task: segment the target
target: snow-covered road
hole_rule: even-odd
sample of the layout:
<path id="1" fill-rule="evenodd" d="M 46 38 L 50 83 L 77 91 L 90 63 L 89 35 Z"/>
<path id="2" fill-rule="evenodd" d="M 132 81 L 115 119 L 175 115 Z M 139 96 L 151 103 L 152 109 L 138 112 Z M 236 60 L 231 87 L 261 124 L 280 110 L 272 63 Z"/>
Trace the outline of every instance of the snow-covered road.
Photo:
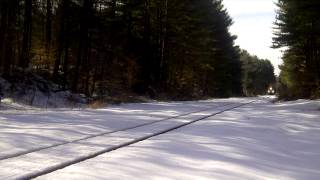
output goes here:
<path id="1" fill-rule="evenodd" d="M 42 179 L 320 179 L 320 173 L 320 120 L 319 101 L 299 101 L 274 104 L 259 98 L 249 99 L 234 98 L 226 99 L 191 102 L 129 104 L 98 110 L 71 111 L 67 110 L 29 111 L 25 112 L 8 110 L 0 112 L 0 179 L 13 179 L 48 173 L 37 178 Z M 160 132 L 164 132 L 169 129 L 201 118 L 205 119 L 157 136 L 151 136 Z M 110 152 L 115 147 L 121 147 L 121 145 L 129 145 Z M 243 105 L 254 100 L 258 100 L 250 104 Z M 60 167 L 66 167 L 56 171 Z"/>

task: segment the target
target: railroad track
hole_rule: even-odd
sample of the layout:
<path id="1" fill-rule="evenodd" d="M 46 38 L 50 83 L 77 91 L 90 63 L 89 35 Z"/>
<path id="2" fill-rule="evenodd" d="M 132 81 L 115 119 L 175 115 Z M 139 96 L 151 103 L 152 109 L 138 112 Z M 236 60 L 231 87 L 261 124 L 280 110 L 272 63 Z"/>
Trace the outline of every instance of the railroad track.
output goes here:
<path id="1" fill-rule="evenodd" d="M 167 133 L 174 130 L 197 122 L 233 109 L 255 102 L 255 100 L 243 103 L 227 103 L 217 107 L 217 106 L 207 108 L 170 117 L 163 119 L 145 123 L 113 131 L 104 132 L 69 141 L 67 141 L 49 146 L 42 147 L 26 151 L 5 156 L 0 159 L 0 169 L 14 163 L 22 164 L 29 160 L 33 160 L 35 169 L 26 170 L 22 170 L 20 175 L 20 172 L 6 175 L 0 175 L 0 178 L 5 179 L 30 179 L 38 177 L 69 166 L 95 157 L 108 152 L 134 144 L 159 135 Z M 56 154 L 69 150 L 74 148 L 79 151 L 79 155 L 65 159 L 59 159 Z M 41 159 L 32 159 L 44 154 L 48 156 L 43 157 L 43 161 L 54 159 L 52 163 L 44 164 L 48 167 L 42 167 Z M 91 144 L 97 141 L 101 142 L 100 146 L 104 148 L 93 148 L 91 151 L 90 146 Z M 82 149 L 90 149 L 89 153 L 80 154 Z M 205 112 L 208 114 L 200 114 Z"/>
<path id="2" fill-rule="evenodd" d="M 19 152 L 7 155 L 0 157 L 0 161 L 3 160 L 12 158 L 28 154 L 34 152 L 51 148 L 67 144 L 74 143 L 96 137 L 114 133 L 117 132 L 124 131 L 132 129 L 149 125 L 154 124 L 160 122 L 167 121 L 171 119 L 177 118 L 185 116 L 192 114 L 201 112 L 209 110 L 217 107 L 210 107 L 208 108 L 204 108 L 200 110 L 190 112 L 177 115 L 173 116 L 158 120 L 143 123 L 129 127 L 119 129 L 112 131 L 106 131 L 91 135 L 86 136 L 81 138 L 69 141 L 66 141 L 47 146 L 36 148 L 34 148 L 34 149 L 21 152 Z M 233 103 L 227 103 L 225 104 L 219 107 L 223 107 L 231 104 Z"/>

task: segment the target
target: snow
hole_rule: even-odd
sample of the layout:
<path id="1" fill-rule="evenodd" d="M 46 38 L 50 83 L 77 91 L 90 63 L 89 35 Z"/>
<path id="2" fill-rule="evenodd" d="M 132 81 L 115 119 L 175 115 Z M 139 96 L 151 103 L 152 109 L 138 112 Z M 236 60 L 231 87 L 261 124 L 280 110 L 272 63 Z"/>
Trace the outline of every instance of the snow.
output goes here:
<path id="1" fill-rule="evenodd" d="M 0 160 L 0 179 L 6 179 L 19 178 L 63 165 L 73 161 L 77 163 L 37 178 L 39 179 L 289 179 L 320 179 L 320 142 L 318 141 L 320 133 L 320 101 L 301 100 L 274 104 L 263 98 L 233 98 L 215 100 L 188 102 L 176 102 L 170 103 L 162 102 L 127 104 L 96 110 L 88 109 L 78 110 L 58 109 L 60 110 L 49 109 L 45 111 L 39 109 L 22 111 L 8 109 L 0 112 Z M 256 99 L 253 103 L 230 110 L 163 134 L 151 137 L 152 135 L 178 125 L 238 106 L 242 102 L 250 102 Z M 100 133 L 107 133 L 99 136 L 34 152 L 14 158 L 4 159 L 18 153 L 24 152 L 47 146 L 71 141 Z M 112 132 L 117 130 L 174 116 L 185 113 L 184 116 L 123 131 Z M 111 149 L 150 135 L 148 139 L 111 151 Z M 91 155 L 93 156 L 80 162 L 75 161 Z M 197 112 L 192 114 L 185 114 L 189 112 Z"/>
<path id="2" fill-rule="evenodd" d="M 1 103 L 5 103 L 1 107 L 1 109 L 7 109 L 26 110 L 44 108 L 65 108 L 69 107 L 78 108 L 82 108 L 85 106 L 87 99 L 82 95 L 78 94 L 74 94 L 67 90 L 63 90 L 57 85 L 47 81 L 41 77 L 37 75 L 33 74 L 29 72 L 27 73 L 17 72 L 16 76 L 8 77 L 10 79 L 9 81 L 1 77 L 0 78 L 0 97 Z"/>

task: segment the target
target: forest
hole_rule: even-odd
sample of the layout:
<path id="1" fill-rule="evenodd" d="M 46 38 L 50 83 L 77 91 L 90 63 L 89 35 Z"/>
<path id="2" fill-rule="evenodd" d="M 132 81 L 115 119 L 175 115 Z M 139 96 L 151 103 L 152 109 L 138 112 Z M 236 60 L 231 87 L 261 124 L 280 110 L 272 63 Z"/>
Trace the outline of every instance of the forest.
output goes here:
<path id="1" fill-rule="evenodd" d="M 276 87 L 276 78 L 274 75 L 274 68 L 270 61 L 266 59 L 261 59 L 256 56 L 252 55 L 249 54 L 246 50 L 242 50 L 240 54 L 240 59 L 242 66 L 242 81 L 243 95 L 250 96 L 252 96 L 263 95 L 267 93 L 266 90 L 271 87 L 274 88 Z"/>
<path id="2" fill-rule="evenodd" d="M 281 71 L 278 84 L 279 92 L 280 97 L 288 99 L 305 98 L 320 98 L 320 10 L 320 1 L 316 0 L 307 0 L 303 1 L 295 0 L 278 0 L 277 4 L 278 8 L 275 24 L 275 31 L 273 41 L 273 47 L 282 49 L 284 53 L 283 58 L 283 63 L 280 67 Z"/>
<path id="3" fill-rule="evenodd" d="M 230 33 L 229 29 L 233 22 L 221 0 L 200 0 L 196 1 L 188 0 L 116 0 L 0 0 L 0 71 L 1 77 L 9 81 L 19 82 L 19 78 L 30 72 L 58 85 L 60 90 L 69 90 L 74 93 L 83 94 L 87 97 L 102 98 L 106 96 L 116 96 L 122 93 L 133 93 L 139 95 L 146 95 L 152 98 L 189 99 L 208 97 L 222 97 L 265 94 L 268 87 L 275 83 L 274 69 L 269 60 L 260 60 L 234 44 L 236 37 Z M 279 13 L 279 25 L 286 21 L 283 16 L 287 9 L 282 9 Z M 288 74 L 283 65 L 281 79 L 282 84 L 286 85 L 286 78 L 284 74 Z M 276 40 L 281 47 L 285 42 L 279 41 L 283 39 L 280 33 Z M 286 4 L 281 1 L 278 6 L 286 8 Z M 316 57 L 311 56 L 314 61 Z"/>

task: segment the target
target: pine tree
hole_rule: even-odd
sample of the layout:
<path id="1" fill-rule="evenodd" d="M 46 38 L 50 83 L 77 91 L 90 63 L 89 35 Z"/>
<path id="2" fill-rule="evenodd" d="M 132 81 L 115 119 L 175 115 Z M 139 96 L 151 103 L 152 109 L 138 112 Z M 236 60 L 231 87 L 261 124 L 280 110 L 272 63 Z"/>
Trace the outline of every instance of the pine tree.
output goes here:
<path id="1" fill-rule="evenodd" d="M 283 47 L 287 49 L 284 56 L 284 63 L 281 67 L 282 71 L 280 75 L 281 84 L 287 88 L 289 92 L 283 92 L 281 95 L 295 97 L 304 97 L 319 96 L 320 92 L 320 71 L 319 44 L 320 16 L 319 10 L 320 6 L 320 2 L 313 0 L 304 1 L 292 0 L 279 0 L 277 4 L 279 8 L 276 23 L 275 21 L 276 29 L 274 43 L 274 48 L 279 48 Z"/>
<path id="2" fill-rule="evenodd" d="M 242 77 L 242 85 L 245 95 L 250 96 L 262 95 L 267 93 L 267 89 L 271 86 L 274 86 L 275 84 L 276 79 L 274 73 L 274 68 L 270 61 L 268 60 L 259 59 L 257 56 L 250 55 L 247 51 L 243 50 L 242 50 L 241 54 L 242 70 L 243 74 Z"/>
<path id="3" fill-rule="evenodd" d="M 239 60 L 239 50 L 234 45 L 235 37 L 230 34 L 228 30 L 232 24 L 232 20 L 220 0 L 201 0 L 197 1 L 167 0 L 38 0 L 5 0 L 0 2 L 0 31 L 0 61 L 1 73 L 8 72 L 17 67 L 24 69 L 31 66 L 33 72 L 38 73 L 67 89 L 90 96 L 116 95 L 123 91 L 132 91 L 146 95 L 156 96 L 161 93 L 174 98 L 186 98 L 208 96 L 228 96 L 241 93 L 241 64 Z"/>

